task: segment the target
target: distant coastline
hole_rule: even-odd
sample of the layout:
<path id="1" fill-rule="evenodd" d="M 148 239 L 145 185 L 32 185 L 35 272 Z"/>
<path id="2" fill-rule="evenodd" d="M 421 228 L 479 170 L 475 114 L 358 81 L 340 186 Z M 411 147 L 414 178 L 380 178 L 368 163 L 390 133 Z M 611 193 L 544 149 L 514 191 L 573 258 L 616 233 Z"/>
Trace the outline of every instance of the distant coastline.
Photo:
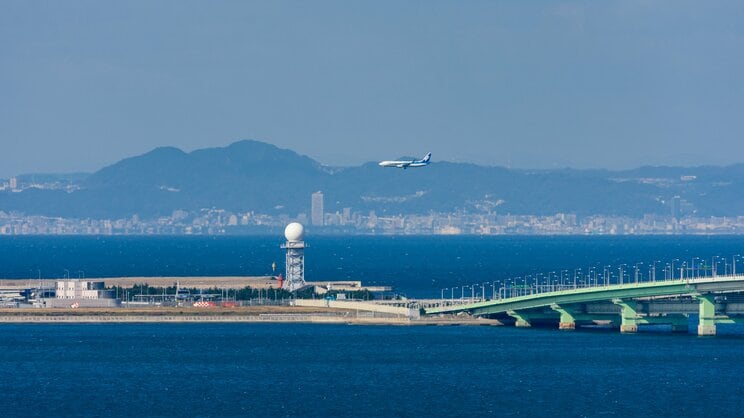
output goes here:
<path id="1" fill-rule="evenodd" d="M 89 175 L 37 174 L 0 179 L 0 235 L 214 235 L 275 234 L 292 219 L 309 226 L 313 235 L 332 233 L 348 235 L 547 235 L 744 234 L 744 198 L 741 193 L 744 163 L 720 167 L 641 167 L 633 170 L 517 169 L 440 161 L 435 161 L 424 170 L 384 170 L 374 162 L 354 167 L 330 168 L 296 152 L 258 141 L 239 141 L 230 145 L 187 153 L 175 148 L 162 148 L 117 162 Z M 292 167 L 291 173 L 279 168 Z"/>

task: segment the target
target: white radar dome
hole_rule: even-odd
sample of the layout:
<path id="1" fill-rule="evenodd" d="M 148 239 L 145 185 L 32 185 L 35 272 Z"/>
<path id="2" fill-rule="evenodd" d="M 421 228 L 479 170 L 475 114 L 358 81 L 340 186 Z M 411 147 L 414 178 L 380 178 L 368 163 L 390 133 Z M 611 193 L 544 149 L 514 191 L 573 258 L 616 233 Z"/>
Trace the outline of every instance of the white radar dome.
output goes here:
<path id="1" fill-rule="evenodd" d="M 304 236 L 304 228 L 302 224 L 294 222 L 287 225 L 285 229 L 285 236 L 288 241 L 293 242 L 298 242 L 303 240 Z"/>

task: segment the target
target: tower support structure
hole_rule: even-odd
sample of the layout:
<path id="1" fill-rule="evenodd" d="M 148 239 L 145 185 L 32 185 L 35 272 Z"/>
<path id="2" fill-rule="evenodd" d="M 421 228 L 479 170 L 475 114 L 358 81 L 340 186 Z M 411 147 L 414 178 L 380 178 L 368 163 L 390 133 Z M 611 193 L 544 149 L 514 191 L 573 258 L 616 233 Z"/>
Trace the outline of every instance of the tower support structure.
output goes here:
<path id="1" fill-rule="evenodd" d="M 305 286 L 304 271 L 304 253 L 305 245 L 303 241 L 296 242 L 288 241 L 280 247 L 286 251 L 285 270 L 285 279 L 283 283 L 282 288 L 291 292 Z"/>
<path id="2" fill-rule="evenodd" d="M 294 222 L 287 225 L 285 229 L 285 237 L 287 241 L 280 247 L 286 251 L 285 268 L 285 279 L 282 284 L 282 289 L 293 292 L 305 286 L 304 269 L 304 250 L 306 247 L 304 240 L 304 228 L 300 223 Z"/>

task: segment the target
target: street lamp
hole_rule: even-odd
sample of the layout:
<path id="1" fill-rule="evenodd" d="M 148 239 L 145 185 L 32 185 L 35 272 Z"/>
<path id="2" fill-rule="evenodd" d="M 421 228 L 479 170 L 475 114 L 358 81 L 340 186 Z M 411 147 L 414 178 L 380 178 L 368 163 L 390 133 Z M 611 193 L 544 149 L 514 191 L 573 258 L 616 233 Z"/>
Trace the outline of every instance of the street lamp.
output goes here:
<path id="1" fill-rule="evenodd" d="M 541 280 L 540 280 L 544 275 L 541 273 L 537 273 L 535 279 L 535 293 L 539 293 Z"/>
<path id="2" fill-rule="evenodd" d="M 606 265 L 605 267 L 604 265 L 603 274 L 604 282 L 605 286 L 608 286 L 610 282 L 610 273 L 611 265 Z"/>
<path id="3" fill-rule="evenodd" d="M 656 282 L 656 264 L 661 262 L 660 260 L 656 260 L 652 262 L 652 264 L 651 277 L 653 282 Z"/>
<path id="4" fill-rule="evenodd" d="M 592 285 L 593 282 L 595 286 L 596 285 L 597 285 L 596 275 L 597 275 L 596 267 L 595 266 L 591 266 L 589 270 L 589 287 L 593 286 Z"/>
<path id="5" fill-rule="evenodd" d="M 576 289 L 577 283 L 577 273 L 581 271 L 581 269 L 574 269 L 573 282 L 573 288 Z"/>
<path id="6" fill-rule="evenodd" d="M 643 264 L 642 262 L 639 262 L 635 264 L 634 274 L 635 284 L 638 284 L 639 280 L 639 266 Z"/>
<path id="7" fill-rule="evenodd" d="M 693 257 L 691 261 L 692 275 L 693 278 L 695 278 L 699 276 L 699 262 L 696 269 L 696 265 L 695 261 L 701 259 L 698 257 Z"/>

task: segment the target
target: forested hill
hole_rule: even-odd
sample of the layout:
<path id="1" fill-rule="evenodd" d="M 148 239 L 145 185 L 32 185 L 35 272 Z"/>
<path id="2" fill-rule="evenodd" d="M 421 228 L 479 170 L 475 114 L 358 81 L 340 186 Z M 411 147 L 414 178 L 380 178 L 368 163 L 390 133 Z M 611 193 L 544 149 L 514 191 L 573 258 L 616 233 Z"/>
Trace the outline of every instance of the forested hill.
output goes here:
<path id="1" fill-rule="evenodd" d="M 72 177 L 79 187 L 72 191 L 27 188 L 20 192 L 0 191 L 0 211 L 18 211 L 26 214 L 86 218 L 117 218 L 137 215 L 147 218 L 172 214 L 173 210 L 197 211 L 203 208 L 217 208 L 237 212 L 254 211 L 259 213 L 296 215 L 310 210 L 310 194 L 320 190 L 325 194 L 325 211 L 330 212 L 349 207 L 356 211 L 374 210 L 379 214 L 400 214 L 461 211 L 473 213 L 550 214 L 559 213 L 622 215 L 637 217 L 647 214 L 667 215 L 671 212 L 670 198 L 680 196 L 680 209 L 688 214 L 726 216 L 744 215 L 744 164 L 721 167 L 646 167 L 625 171 L 563 169 L 551 170 L 525 170 L 438 161 L 436 154 L 432 164 L 426 167 L 406 170 L 379 167 L 373 162 L 354 167 L 329 168 L 305 156 L 258 141 L 243 140 L 224 147 L 198 150 L 188 153 L 169 147 L 155 149 L 143 155 L 125 159 L 88 176 L 81 175 Z"/>

